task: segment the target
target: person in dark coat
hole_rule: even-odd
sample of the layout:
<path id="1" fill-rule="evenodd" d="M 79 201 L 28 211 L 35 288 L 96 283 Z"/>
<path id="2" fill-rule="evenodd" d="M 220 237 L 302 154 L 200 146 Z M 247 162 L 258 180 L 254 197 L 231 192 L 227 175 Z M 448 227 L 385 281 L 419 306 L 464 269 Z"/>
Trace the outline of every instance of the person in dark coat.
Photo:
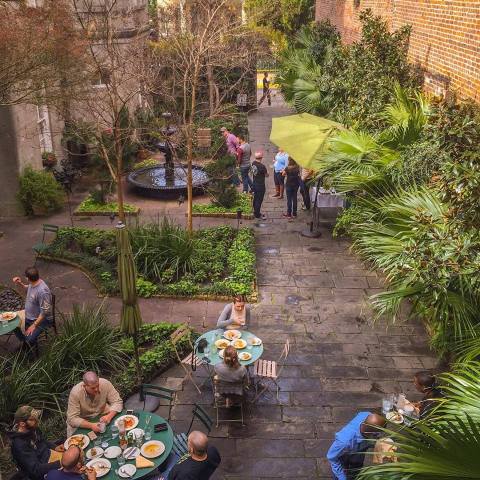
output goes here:
<path id="1" fill-rule="evenodd" d="M 11 442 L 11 451 L 13 459 L 18 468 L 31 480 L 43 480 L 45 475 L 51 470 L 60 468 L 60 461 L 56 460 L 52 461 L 55 457 L 60 458 L 60 453 L 64 450 L 63 445 L 57 446 L 53 443 L 46 440 L 38 427 L 39 419 L 41 412 L 30 406 L 20 406 L 15 413 L 13 429 L 7 434 Z"/>

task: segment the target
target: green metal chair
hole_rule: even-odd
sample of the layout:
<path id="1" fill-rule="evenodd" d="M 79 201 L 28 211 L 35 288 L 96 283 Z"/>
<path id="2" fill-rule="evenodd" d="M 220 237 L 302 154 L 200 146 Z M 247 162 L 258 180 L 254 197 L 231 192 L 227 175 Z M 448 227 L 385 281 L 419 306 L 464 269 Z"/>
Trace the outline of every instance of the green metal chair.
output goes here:
<path id="1" fill-rule="evenodd" d="M 167 388 L 155 385 L 149 384 L 142 384 L 140 387 L 140 394 L 139 392 L 140 399 L 143 403 L 143 410 L 145 410 L 146 402 L 148 396 L 157 397 L 155 398 L 168 400 L 168 405 L 169 409 L 168 416 L 168 421 L 170 421 L 171 415 L 172 406 L 174 399 L 174 395 L 175 391 Z"/>
<path id="2" fill-rule="evenodd" d="M 43 224 L 43 233 L 41 242 L 34 245 L 32 248 L 36 255 L 35 260 L 35 264 L 39 255 L 48 248 L 48 243 L 44 243 L 48 234 L 54 234 L 55 238 L 58 233 L 59 228 L 57 225 L 49 224 Z"/>
<path id="3" fill-rule="evenodd" d="M 212 431 L 213 421 L 205 410 L 198 404 L 194 404 L 194 407 L 192 411 L 192 417 L 190 425 L 188 431 L 185 433 L 176 434 L 174 438 L 173 452 L 181 458 L 184 455 L 188 452 L 187 438 L 192 428 L 193 423 L 195 419 L 199 420 L 204 426 L 207 430 L 207 436 Z"/>

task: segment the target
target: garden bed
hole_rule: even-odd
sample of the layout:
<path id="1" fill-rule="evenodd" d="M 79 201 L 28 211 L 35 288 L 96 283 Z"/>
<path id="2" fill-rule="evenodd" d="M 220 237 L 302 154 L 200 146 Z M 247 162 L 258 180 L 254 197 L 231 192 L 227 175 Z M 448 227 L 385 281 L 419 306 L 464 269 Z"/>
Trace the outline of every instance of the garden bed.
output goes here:
<path id="1" fill-rule="evenodd" d="M 108 216 L 112 214 L 118 214 L 118 204 L 115 202 L 111 202 L 103 204 L 97 202 L 93 199 L 91 195 L 88 195 L 80 204 L 76 209 L 72 215 L 79 216 Z M 133 205 L 128 204 L 124 204 L 124 211 L 126 215 L 137 216 L 140 212 L 140 208 Z"/>
<path id="2" fill-rule="evenodd" d="M 253 219 L 252 197 L 249 194 L 241 193 L 236 204 L 229 208 L 211 203 L 207 204 L 193 204 L 193 216 L 202 217 L 237 218 L 237 211 L 242 210 L 242 218 L 247 219 Z"/>
<path id="3" fill-rule="evenodd" d="M 181 228 L 170 224 L 165 225 L 151 224 L 130 229 L 131 241 L 138 273 L 137 288 L 138 296 L 147 298 L 155 296 L 178 298 L 194 298 L 210 300 L 225 300 L 235 294 L 245 294 L 250 301 L 256 301 L 256 269 L 255 244 L 253 231 L 248 228 L 235 229 L 229 226 L 224 226 L 199 230 L 191 237 Z M 50 261 L 56 261 L 75 266 L 82 270 L 102 294 L 118 294 L 118 288 L 116 266 L 117 258 L 115 234 L 114 230 L 102 230 L 79 227 L 61 227 L 56 238 L 42 253 L 40 257 Z"/>

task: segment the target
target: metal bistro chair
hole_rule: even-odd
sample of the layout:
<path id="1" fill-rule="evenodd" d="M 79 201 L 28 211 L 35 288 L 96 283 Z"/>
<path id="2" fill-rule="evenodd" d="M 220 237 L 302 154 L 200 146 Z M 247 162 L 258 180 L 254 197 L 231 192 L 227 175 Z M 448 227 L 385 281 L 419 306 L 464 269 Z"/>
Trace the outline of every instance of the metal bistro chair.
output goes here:
<path id="1" fill-rule="evenodd" d="M 49 246 L 45 241 L 47 236 L 49 233 L 54 234 L 54 239 L 57 236 L 59 228 L 57 225 L 49 224 L 43 224 L 43 233 L 41 242 L 34 245 L 32 248 L 36 255 L 34 265 L 36 264 L 39 255 L 41 255 L 44 250 Z"/>
<path id="2" fill-rule="evenodd" d="M 253 400 L 253 404 L 265 392 L 270 390 L 272 387 L 276 388 L 276 392 L 277 402 L 279 399 L 279 392 L 280 388 L 277 382 L 290 351 L 290 343 L 288 338 L 277 361 L 264 360 L 260 359 L 254 364 L 253 375 L 256 380 L 256 394 Z M 264 382 L 262 386 L 262 381 Z M 261 387 L 259 391 L 259 386 Z"/>
<path id="3" fill-rule="evenodd" d="M 241 422 L 242 426 L 245 426 L 244 417 L 244 408 L 245 398 L 244 394 L 240 395 L 236 394 L 229 394 L 230 391 L 235 391 L 237 386 L 238 387 L 244 388 L 245 384 L 243 381 L 239 382 L 228 382 L 222 381 L 217 378 L 214 378 L 214 407 L 216 411 L 216 427 L 218 428 L 220 422 Z M 229 411 L 238 406 L 240 410 L 240 418 L 226 419 L 220 419 L 220 409 L 226 409 L 224 410 Z M 227 398 L 231 401 L 231 405 L 227 406 Z"/>
<path id="4" fill-rule="evenodd" d="M 139 397 L 141 402 L 143 400 L 143 410 L 145 411 L 146 402 L 148 396 L 154 397 L 158 400 L 158 404 L 156 404 L 154 410 L 150 409 L 151 412 L 155 411 L 160 404 L 162 398 L 168 401 L 169 412 L 168 413 L 168 421 L 170 421 L 171 416 L 172 404 L 174 400 L 174 390 L 159 386 L 150 384 L 142 384 L 140 387 Z"/>
<path id="5" fill-rule="evenodd" d="M 187 438 L 192 428 L 193 423 L 195 419 L 199 420 L 203 424 L 207 431 L 207 435 L 209 435 L 212 429 L 213 421 L 205 410 L 198 404 L 194 404 L 194 407 L 192 411 L 192 417 L 190 425 L 188 431 L 185 433 L 176 434 L 174 438 L 173 448 L 173 452 L 181 458 L 183 456 L 188 452 Z"/>
<path id="6" fill-rule="evenodd" d="M 187 378 L 191 381 L 199 393 L 201 393 L 200 387 L 198 386 L 193 377 L 193 371 L 195 371 L 197 367 L 205 365 L 205 362 L 196 355 L 194 349 L 191 339 L 191 329 L 186 325 L 182 325 L 173 332 L 170 337 L 175 353 L 180 364 L 185 371 L 185 375 L 182 381 L 182 385 Z M 187 356 L 183 358 L 180 356 L 179 345 L 183 341 L 187 342 L 191 351 Z"/>

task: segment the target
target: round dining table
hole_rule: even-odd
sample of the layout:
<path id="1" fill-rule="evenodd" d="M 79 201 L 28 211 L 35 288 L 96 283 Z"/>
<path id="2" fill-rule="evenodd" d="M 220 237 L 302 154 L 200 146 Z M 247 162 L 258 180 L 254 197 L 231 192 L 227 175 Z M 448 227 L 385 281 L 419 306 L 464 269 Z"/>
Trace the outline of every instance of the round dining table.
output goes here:
<path id="1" fill-rule="evenodd" d="M 224 332 L 229 331 L 220 328 L 206 332 L 197 339 L 195 343 L 195 349 L 197 357 L 203 359 L 208 359 L 208 363 L 213 366 L 222 362 L 223 360 L 218 353 L 219 349 L 215 345 L 216 341 L 224 337 Z M 248 343 L 246 347 L 238 350 L 239 353 L 244 351 L 250 353 L 252 357 L 248 360 L 239 360 L 241 365 L 248 366 L 253 364 L 260 358 L 263 353 L 264 348 L 263 346 L 263 342 L 259 345 L 253 345 L 249 344 L 249 340 L 258 337 L 252 333 L 245 330 L 237 330 L 242 333 L 240 338 L 245 340 Z M 201 339 L 205 339 L 207 342 L 207 346 L 203 353 L 198 351 L 198 345 Z"/>
<path id="2" fill-rule="evenodd" d="M 155 458 L 148 458 L 154 463 L 154 467 L 137 469 L 136 473 L 128 479 L 140 479 L 148 475 L 154 470 L 158 468 L 168 457 L 173 447 L 174 434 L 172 428 L 164 418 L 158 415 L 152 413 L 141 411 L 135 411 L 133 415 L 139 419 L 138 425 L 134 428 L 146 429 L 146 425 L 149 417 L 148 427 L 152 433 L 151 440 L 160 440 L 165 446 L 165 450 L 162 455 Z M 103 434 L 96 434 L 98 438 L 102 437 L 102 441 L 107 441 L 109 446 L 119 446 L 119 437 L 112 438 L 111 428 L 119 417 L 126 414 L 125 410 L 114 417 Z M 118 459 L 108 459 L 112 466 L 108 474 L 96 478 L 102 478 L 102 480 L 118 480 L 123 477 L 117 477 L 115 473 L 116 469 L 120 468 L 118 464 Z M 167 423 L 168 429 L 159 433 L 154 431 L 154 426 L 161 423 Z M 91 430 L 82 428 L 78 428 L 74 433 L 87 435 Z M 94 446 L 94 442 L 92 440 L 85 448 L 85 453 Z M 135 459 L 131 460 L 126 460 L 125 464 L 131 464 L 135 465 Z M 86 458 L 86 462 L 90 461 Z"/>
<path id="3" fill-rule="evenodd" d="M 2 321 L 0 321 L 0 336 L 3 335 L 11 333 L 16 328 L 19 326 L 19 318 L 18 313 L 15 318 L 6 322 Z M 0 316 L 2 312 L 0 312 Z"/>

